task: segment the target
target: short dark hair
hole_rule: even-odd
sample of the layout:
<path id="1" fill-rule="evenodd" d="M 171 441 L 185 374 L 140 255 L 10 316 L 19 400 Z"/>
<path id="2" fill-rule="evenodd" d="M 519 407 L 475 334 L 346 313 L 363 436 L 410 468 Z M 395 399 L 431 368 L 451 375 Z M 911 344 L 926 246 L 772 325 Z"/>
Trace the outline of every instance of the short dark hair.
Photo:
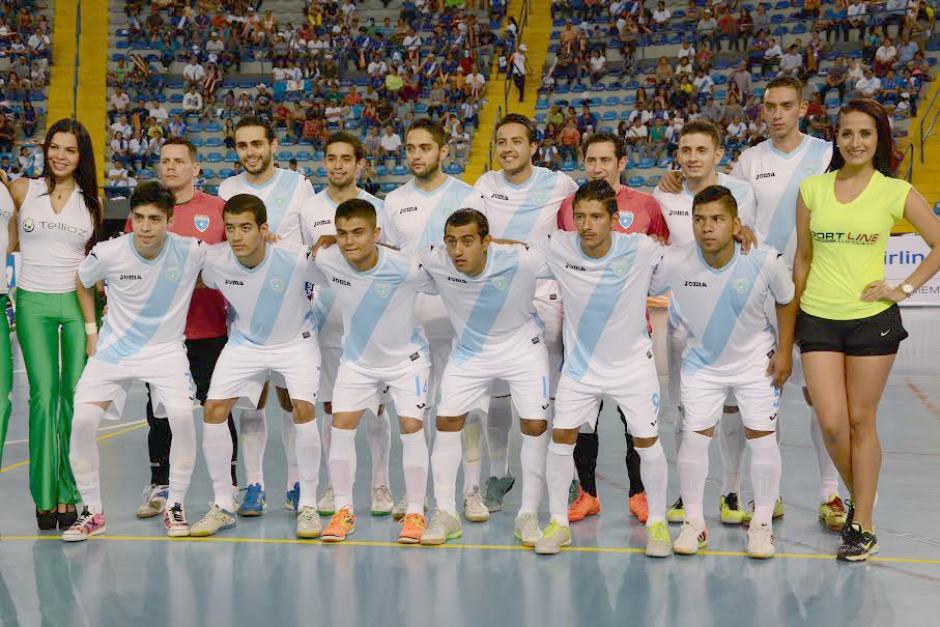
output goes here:
<path id="1" fill-rule="evenodd" d="M 171 137 L 165 141 L 161 147 L 161 150 L 167 146 L 176 145 L 180 145 L 185 146 L 188 150 L 190 158 L 194 162 L 198 162 L 198 153 L 194 144 L 188 139 L 181 137 Z"/>
<path id="2" fill-rule="evenodd" d="M 235 215 L 249 212 L 253 214 L 257 226 L 261 226 L 267 222 L 267 213 L 265 203 L 259 198 L 251 194 L 237 194 L 226 201 L 223 210 L 223 214 Z"/>
<path id="3" fill-rule="evenodd" d="M 618 160 L 626 156 L 626 150 L 624 141 L 616 134 L 605 132 L 591 133 L 584 141 L 582 147 L 582 154 L 586 154 L 588 147 L 594 144 L 601 143 L 612 143 L 614 147 L 615 155 Z"/>
<path id="4" fill-rule="evenodd" d="M 459 227 L 473 224 L 477 224 L 477 230 L 481 240 L 486 238 L 489 234 L 489 227 L 488 220 L 484 214 L 476 209 L 468 208 L 463 208 L 456 211 L 449 216 L 445 223 L 445 233 L 448 228 L 453 227 Z"/>
<path id="5" fill-rule="evenodd" d="M 243 128 L 252 127 L 259 127 L 263 128 L 265 132 L 265 136 L 269 142 L 276 140 L 276 135 L 273 128 L 265 118 L 253 114 L 249 114 L 239 119 L 235 126 L 234 133 Z"/>
<path id="6" fill-rule="evenodd" d="M 175 195 L 164 185 L 158 181 L 149 181 L 141 184 L 136 187 L 130 198 L 130 208 L 132 212 L 138 207 L 145 205 L 154 205 L 165 213 L 168 218 L 172 217 L 175 205 Z"/>
<path id="7" fill-rule="evenodd" d="M 365 158 L 365 151 L 362 143 L 357 136 L 345 131 L 338 131 L 329 136 L 324 145 L 324 155 L 328 150 L 329 146 L 335 143 L 345 143 L 352 146 L 357 163 Z"/>
<path id="8" fill-rule="evenodd" d="M 539 131 L 537 125 L 528 117 L 519 113 L 508 113 L 501 118 L 497 123 L 494 129 L 494 137 L 502 126 L 513 123 L 522 125 L 526 128 L 528 141 L 531 143 L 538 143 L 539 139 Z"/>
<path id="9" fill-rule="evenodd" d="M 590 201 L 600 201 L 611 215 L 618 213 L 616 194 L 610 184 L 605 180 L 601 179 L 583 184 L 579 187 L 574 196 L 573 203 L 573 208 L 576 208 L 580 203 Z"/>
<path id="10" fill-rule="evenodd" d="M 694 196 L 692 209 L 693 213 L 698 206 L 709 203 L 718 202 L 722 204 L 729 212 L 733 218 L 738 218 L 738 204 L 733 194 L 729 188 L 719 185 L 712 185 L 701 190 Z"/>
<path id="11" fill-rule="evenodd" d="M 407 130 L 405 136 L 407 141 L 407 137 L 412 131 L 419 130 L 425 130 L 430 134 L 439 147 L 446 145 L 448 140 L 448 135 L 442 125 L 429 118 L 419 118 L 412 123 Z"/>
<path id="12" fill-rule="evenodd" d="M 712 138 L 715 144 L 719 149 L 722 145 L 722 141 L 721 132 L 718 126 L 712 121 L 704 119 L 698 119 L 689 122 L 684 125 L 679 135 L 679 139 L 691 134 L 705 134 Z"/>
<path id="13" fill-rule="evenodd" d="M 771 80 L 767 85 L 764 92 L 766 94 L 770 89 L 779 88 L 790 88 L 796 91 L 800 103 L 804 100 L 803 96 L 804 84 L 798 77 L 791 75 L 779 75 Z"/>
<path id="14" fill-rule="evenodd" d="M 355 198 L 343 202 L 337 207 L 334 219 L 334 223 L 341 219 L 363 218 L 370 222 L 373 227 L 377 225 L 377 219 L 375 207 L 368 201 L 363 199 Z"/>

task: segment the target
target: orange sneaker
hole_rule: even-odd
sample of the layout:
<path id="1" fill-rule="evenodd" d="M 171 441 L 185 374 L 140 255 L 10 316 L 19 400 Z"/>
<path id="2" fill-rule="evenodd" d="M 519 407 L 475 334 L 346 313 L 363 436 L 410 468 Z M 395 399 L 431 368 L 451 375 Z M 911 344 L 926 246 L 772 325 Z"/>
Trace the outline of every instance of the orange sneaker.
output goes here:
<path id="1" fill-rule="evenodd" d="M 402 520 L 402 528 L 398 540 L 399 543 L 408 544 L 415 544 L 419 543 L 422 535 L 426 528 L 427 524 L 425 516 L 421 514 L 406 514 Z"/>
<path id="2" fill-rule="evenodd" d="M 582 520 L 586 517 L 596 515 L 601 512 L 601 504 L 599 498 L 590 494 L 579 488 L 578 496 L 569 508 L 568 517 L 570 522 L 574 522 Z"/>
<path id="3" fill-rule="evenodd" d="M 644 490 L 629 497 L 629 511 L 634 516 L 642 523 L 646 524 L 648 517 L 648 505 L 647 496 Z"/>
<path id="4" fill-rule="evenodd" d="M 354 533 L 355 529 L 355 517 L 349 508 L 344 507 L 338 511 L 332 516 L 328 525 L 321 533 L 320 540 L 324 542 L 341 542 L 345 540 L 348 535 Z"/>

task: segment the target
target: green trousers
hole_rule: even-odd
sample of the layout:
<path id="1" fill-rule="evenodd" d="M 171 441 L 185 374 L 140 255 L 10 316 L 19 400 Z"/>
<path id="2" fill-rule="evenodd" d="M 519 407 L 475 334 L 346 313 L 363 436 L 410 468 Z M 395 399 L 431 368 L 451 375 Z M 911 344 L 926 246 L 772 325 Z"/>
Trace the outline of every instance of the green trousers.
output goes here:
<path id="1" fill-rule="evenodd" d="M 0 294 L 0 467 L 2 467 L 3 448 L 5 443 L 12 406 L 13 366 L 9 327 L 6 312 L 8 298 L 6 294 Z M 0 271 L 5 271 L 1 266 Z"/>
<path id="2" fill-rule="evenodd" d="M 58 503 L 73 504 L 80 500 L 69 462 L 69 452 L 74 392 L 86 361 L 86 339 L 83 319 L 75 292 L 60 294 L 37 293 L 19 289 L 17 293 L 17 332 L 24 359 L 29 385 L 29 428 L 30 490 L 37 509 L 44 510 L 54 509 Z"/>

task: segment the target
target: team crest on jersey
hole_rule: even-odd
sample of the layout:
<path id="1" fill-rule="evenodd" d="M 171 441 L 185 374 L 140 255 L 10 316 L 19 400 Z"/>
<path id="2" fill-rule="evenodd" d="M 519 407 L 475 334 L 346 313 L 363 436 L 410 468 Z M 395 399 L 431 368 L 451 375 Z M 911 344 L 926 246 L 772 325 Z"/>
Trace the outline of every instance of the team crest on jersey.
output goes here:
<path id="1" fill-rule="evenodd" d="M 611 270 L 619 276 L 623 276 L 627 270 L 627 263 L 624 261 L 616 261 L 611 266 Z"/>
<path id="2" fill-rule="evenodd" d="M 807 176 L 815 175 L 819 170 L 818 166 L 811 164 L 803 164 L 802 169 Z"/>
<path id="3" fill-rule="evenodd" d="M 277 293 L 281 293 L 285 290 L 286 284 L 284 280 L 279 278 L 272 278 L 269 283 L 272 290 Z"/>
<path id="4" fill-rule="evenodd" d="M 734 289 L 740 294 L 745 294 L 749 289 L 751 285 L 751 280 L 745 277 L 741 277 L 743 278 L 736 279 L 733 284 Z"/>
<path id="5" fill-rule="evenodd" d="M 208 229 L 210 222 L 210 218 L 208 215 L 196 214 L 194 217 L 194 226 L 200 233 L 204 233 Z"/>
<path id="6" fill-rule="evenodd" d="M 491 283 L 499 290 L 505 290 L 507 285 L 507 281 L 505 277 L 498 276 L 492 278 Z"/>
<path id="7" fill-rule="evenodd" d="M 33 220 L 30 218 L 26 218 L 23 223 L 23 230 L 28 233 L 33 231 L 35 227 Z"/>
<path id="8" fill-rule="evenodd" d="M 171 266 L 164 270 L 164 277 L 168 280 L 175 283 L 179 281 L 180 277 L 180 268 L 177 266 Z"/>
<path id="9" fill-rule="evenodd" d="M 385 284 L 376 284 L 375 289 L 376 293 L 382 298 L 388 298 L 392 290 L 391 285 Z"/>
<path id="10" fill-rule="evenodd" d="M 619 220 L 621 227 L 625 229 L 629 229 L 633 225 L 635 218 L 634 212 L 629 211 L 619 212 Z"/>

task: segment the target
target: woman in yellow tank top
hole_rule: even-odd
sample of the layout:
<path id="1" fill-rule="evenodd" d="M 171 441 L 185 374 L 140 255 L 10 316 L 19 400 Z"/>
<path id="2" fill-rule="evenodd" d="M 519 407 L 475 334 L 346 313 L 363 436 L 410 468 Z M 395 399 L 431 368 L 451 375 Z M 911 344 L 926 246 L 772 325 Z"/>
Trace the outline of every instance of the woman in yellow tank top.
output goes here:
<path id="1" fill-rule="evenodd" d="M 907 337 L 897 305 L 928 281 L 940 268 L 940 224 L 926 200 L 904 180 L 893 178 L 897 163 L 886 109 L 872 99 L 850 101 L 840 112 L 832 160 L 826 173 L 803 180 L 796 208 L 798 243 L 793 272 L 799 306 L 795 332 L 807 383 L 830 454 L 852 496 L 838 557 L 850 561 L 862 561 L 879 550 L 872 520 L 882 455 L 876 428 L 876 411 L 901 341 Z M 931 247 L 931 253 L 900 286 L 885 284 L 884 252 L 893 224 L 902 217 L 907 219 Z"/>

